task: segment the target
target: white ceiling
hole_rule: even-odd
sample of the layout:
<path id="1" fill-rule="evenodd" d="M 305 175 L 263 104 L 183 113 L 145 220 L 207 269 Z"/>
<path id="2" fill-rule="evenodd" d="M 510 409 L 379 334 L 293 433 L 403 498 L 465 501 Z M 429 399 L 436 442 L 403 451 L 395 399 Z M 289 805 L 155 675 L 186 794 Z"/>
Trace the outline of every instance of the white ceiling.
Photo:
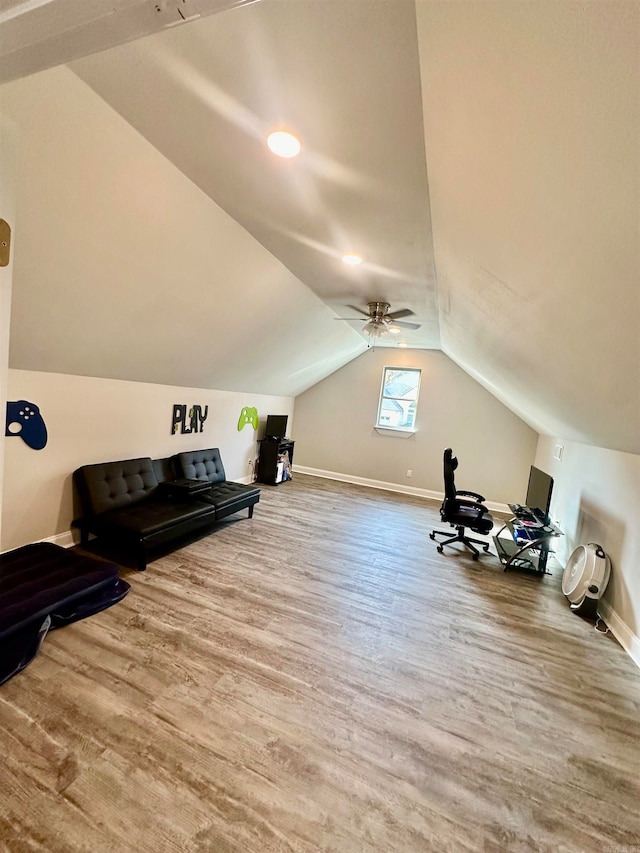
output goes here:
<path id="1" fill-rule="evenodd" d="M 639 6 L 634 0 L 595 4 L 545 0 L 514 2 L 459 0 L 262 0 L 73 61 L 72 70 L 261 244 L 338 317 L 354 316 L 347 306 L 380 299 L 413 311 L 421 329 L 405 334 L 410 347 L 439 347 L 539 431 L 608 448 L 640 453 Z M 297 132 L 304 145 L 300 158 L 278 161 L 264 148 L 265 133 L 279 125 Z M 328 368 L 361 351 L 347 339 L 331 338 Z M 347 268 L 339 260 L 349 250 L 366 258 L 359 268 Z M 307 332 L 300 326 L 298 352 L 304 363 Z"/>
<path id="2" fill-rule="evenodd" d="M 422 327 L 406 337 L 412 346 L 440 347 L 438 316 L 420 93 L 420 73 L 413 0 L 347 2 L 336 0 L 263 0 L 250 7 L 221 14 L 75 62 L 71 68 L 340 316 L 355 316 L 346 306 L 381 300 L 413 311 Z M 305 147 L 295 162 L 276 159 L 264 145 L 268 131 L 283 126 L 295 132 Z M 339 261 L 343 254 L 357 251 L 366 261 L 354 270 Z"/>

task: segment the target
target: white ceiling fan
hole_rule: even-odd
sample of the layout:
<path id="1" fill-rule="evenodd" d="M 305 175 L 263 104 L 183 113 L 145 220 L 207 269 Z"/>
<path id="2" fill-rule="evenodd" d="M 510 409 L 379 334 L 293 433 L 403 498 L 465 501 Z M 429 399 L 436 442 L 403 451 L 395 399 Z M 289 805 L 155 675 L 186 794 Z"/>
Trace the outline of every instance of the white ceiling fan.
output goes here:
<path id="1" fill-rule="evenodd" d="M 363 317 L 341 318 L 335 318 L 341 320 L 359 320 L 366 319 L 367 321 L 363 327 L 364 332 L 373 338 L 380 337 L 389 333 L 396 334 L 400 333 L 402 329 L 420 329 L 420 324 L 403 321 L 399 318 L 413 316 L 414 312 L 407 308 L 400 309 L 390 313 L 390 304 L 382 301 L 368 302 L 366 312 L 355 306 L 347 306 L 358 313 Z"/>

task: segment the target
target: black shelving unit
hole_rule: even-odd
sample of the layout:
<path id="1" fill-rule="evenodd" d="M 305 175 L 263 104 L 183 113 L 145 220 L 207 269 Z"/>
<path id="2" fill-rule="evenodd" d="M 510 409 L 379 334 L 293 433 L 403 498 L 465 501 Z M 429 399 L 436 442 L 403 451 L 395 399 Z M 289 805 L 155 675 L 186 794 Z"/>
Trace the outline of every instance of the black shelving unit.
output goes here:
<path id="1" fill-rule="evenodd" d="M 289 466 L 289 472 L 293 464 L 294 446 L 295 442 L 289 439 L 283 438 L 264 438 L 259 442 L 260 446 L 258 468 L 258 481 L 270 485 L 278 485 L 282 482 L 286 482 L 288 478 L 278 479 L 278 463 L 282 461 L 286 454 L 288 454 Z M 285 467 L 283 464 L 283 473 L 285 473 Z"/>

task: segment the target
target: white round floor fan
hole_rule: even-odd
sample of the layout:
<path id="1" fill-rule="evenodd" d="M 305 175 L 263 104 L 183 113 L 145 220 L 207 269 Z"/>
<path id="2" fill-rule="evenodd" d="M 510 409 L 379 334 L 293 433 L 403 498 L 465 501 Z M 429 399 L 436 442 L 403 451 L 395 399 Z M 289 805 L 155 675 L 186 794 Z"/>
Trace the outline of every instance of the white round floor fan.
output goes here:
<path id="1" fill-rule="evenodd" d="M 610 575 L 610 559 L 599 544 L 591 544 L 578 546 L 571 555 L 564 571 L 562 579 L 562 590 L 569 601 L 572 610 L 582 616 L 597 616 L 597 602 L 606 589 Z"/>

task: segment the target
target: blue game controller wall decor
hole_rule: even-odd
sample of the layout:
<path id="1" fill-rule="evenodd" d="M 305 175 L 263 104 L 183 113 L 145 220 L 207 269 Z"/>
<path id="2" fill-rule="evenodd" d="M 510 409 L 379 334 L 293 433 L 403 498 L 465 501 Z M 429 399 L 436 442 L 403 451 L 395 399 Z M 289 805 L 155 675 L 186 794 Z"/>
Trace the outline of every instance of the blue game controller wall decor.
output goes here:
<path id="1" fill-rule="evenodd" d="M 43 449 L 47 443 L 47 431 L 45 423 L 40 413 L 38 406 L 25 400 L 7 402 L 7 408 L 5 436 L 19 436 L 31 448 L 37 450 Z"/>
<path id="2" fill-rule="evenodd" d="M 240 414 L 237 427 L 237 431 L 241 431 L 247 424 L 252 424 L 254 429 L 257 430 L 259 422 L 258 417 L 258 412 L 256 407 L 243 407 Z"/>

